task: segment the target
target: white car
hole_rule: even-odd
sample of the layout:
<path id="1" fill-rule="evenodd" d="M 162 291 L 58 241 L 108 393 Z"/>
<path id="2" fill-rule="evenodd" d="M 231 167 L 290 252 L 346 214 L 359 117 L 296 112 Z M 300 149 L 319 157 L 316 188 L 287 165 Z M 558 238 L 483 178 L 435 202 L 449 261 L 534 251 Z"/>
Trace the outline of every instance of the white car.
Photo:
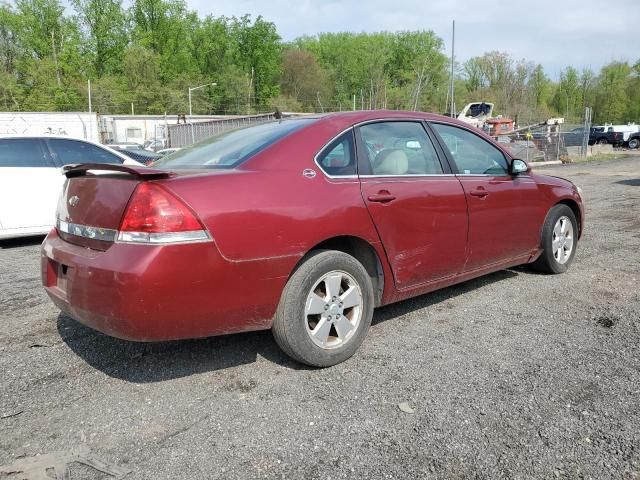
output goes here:
<path id="1" fill-rule="evenodd" d="M 107 147 L 85 140 L 61 136 L 0 136 L 0 239 L 46 234 L 54 226 L 57 201 L 65 179 L 62 171 L 63 165 L 82 163 L 114 163 L 140 166 L 143 165 Z"/>

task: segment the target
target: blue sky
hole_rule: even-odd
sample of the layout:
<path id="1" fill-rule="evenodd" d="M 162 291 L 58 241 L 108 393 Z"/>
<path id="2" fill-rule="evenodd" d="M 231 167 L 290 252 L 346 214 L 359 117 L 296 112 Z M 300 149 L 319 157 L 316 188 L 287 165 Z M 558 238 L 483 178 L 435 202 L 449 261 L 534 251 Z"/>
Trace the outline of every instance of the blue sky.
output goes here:
<path id="1" fill-rule="evenodd" d="M 525 58 L 544 65 L 549 75 L 556 80 L 560 69 L 570 64 L 578 68 L 589 67 L 597 71 L 603 65 L 613 60 L 625 60 L 633 63 L 640 58 L 640 0 L 618 0 L 614 2 L 590 0 L 475 0 L 266 0 L 187 0 L 190 9 L 197 10 L 201 15 L 238 16 L 248 13 L 254 16 L 261 15 L 266 19 L 275 23 L 283 40 L 290 40 L 300 35 L 340 31 L 365 32 L 431 29 L 446 42 L 447 53 L 451 47 L 451 20 L 456 19 L 456 58 L 462 60 L 493 50 L 505 51 L 517 59 Z"/>

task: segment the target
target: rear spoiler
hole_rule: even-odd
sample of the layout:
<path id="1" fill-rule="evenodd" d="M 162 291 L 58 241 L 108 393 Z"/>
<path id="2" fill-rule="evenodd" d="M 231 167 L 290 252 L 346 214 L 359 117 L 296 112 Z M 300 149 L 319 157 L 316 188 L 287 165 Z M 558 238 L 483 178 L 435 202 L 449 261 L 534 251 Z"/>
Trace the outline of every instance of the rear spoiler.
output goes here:
<path id="1" fill-rule="evenodd" d="M 85 164 L 73 164 L 65 166 L 63 170 L 66 177 L 69 178 L 84 176 L 91 170 L 109 171 L 127 173 L 141 180 L 150 180 L 154 179 L 169 178 L 175 174 L 168 171 L 155 169 L 141 166 L 141 167 L 115 164 L 107 164 L 87 163 Z"/>

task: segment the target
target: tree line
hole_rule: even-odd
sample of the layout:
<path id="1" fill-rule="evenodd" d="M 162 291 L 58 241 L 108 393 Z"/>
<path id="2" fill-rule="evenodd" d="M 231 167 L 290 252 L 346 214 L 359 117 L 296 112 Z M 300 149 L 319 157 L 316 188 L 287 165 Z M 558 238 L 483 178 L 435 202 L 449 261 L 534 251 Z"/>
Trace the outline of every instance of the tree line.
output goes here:
<path id="1" fill-rule="evenodd" d="M 385 108 L 445 112 L 449 103 L 450 66 L 442 40 L 431 31 L 363 33 L 323 33 L 283 42 L 274 24 L 259 16 L 227 17 L 210 15 L 202 18 L 182 0 L 136 0 L 126 9 L 120 0 L 70 0 L 69 13 L 59 0 L 15 0 L 14 4 L 0 3 L 0 111 L 86 111 L 88 107 L 88 79 L 91 83 L 92 110 L 105 114 L 127 113 L 172 114 L 188 112 L 188 88 L 209 85 L 193 92 L 193 114 L 236 114 L 272 111 L 328 111 Z M 593 107 L 595 122 L 640 122 L 640 62 L 612 62 L 597 72 L 566 67 L 556 83 L 549 78 L 542 66 L 526 60 L 517 60 L 502 52 L 490 52 L 455 65 L 455 100 L 458 110 L 469 101 L 495 102 L 498 113 L 518 118 L 520 124 L 557 115 L 578 122 L 587 106 Z"/>

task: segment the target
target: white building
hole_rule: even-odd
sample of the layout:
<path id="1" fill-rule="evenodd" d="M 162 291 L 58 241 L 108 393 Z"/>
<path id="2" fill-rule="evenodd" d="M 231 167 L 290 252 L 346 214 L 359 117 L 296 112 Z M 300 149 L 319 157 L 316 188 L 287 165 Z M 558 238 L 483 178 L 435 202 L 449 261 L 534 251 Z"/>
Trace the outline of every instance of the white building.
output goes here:
<path id="1" fill-rule="evenodd" d="M 102 143 L 123 144 L 143 144 L 148 141 L 163 139 L 167 137 L 166 133 L 167 125 L 178 124 L 178 115 L 101 115 L 99 120 L 101 139 Z M 214 115 L 210 116 L 200 115 L 189 116 L 189 122 L 193 123 L 210 120 L 223 118 L 227 118 L 227 116 Z"/>
<path id="2" fill-rule="evenodd" d="M 86 139 L 98 142 L 101 140 L 99 135 L 98 118 L 96 113 L 78 112 L 0 112 L 0 135 L 42 135 L 46 134 L 67 135 L 76 138 Z"/>

